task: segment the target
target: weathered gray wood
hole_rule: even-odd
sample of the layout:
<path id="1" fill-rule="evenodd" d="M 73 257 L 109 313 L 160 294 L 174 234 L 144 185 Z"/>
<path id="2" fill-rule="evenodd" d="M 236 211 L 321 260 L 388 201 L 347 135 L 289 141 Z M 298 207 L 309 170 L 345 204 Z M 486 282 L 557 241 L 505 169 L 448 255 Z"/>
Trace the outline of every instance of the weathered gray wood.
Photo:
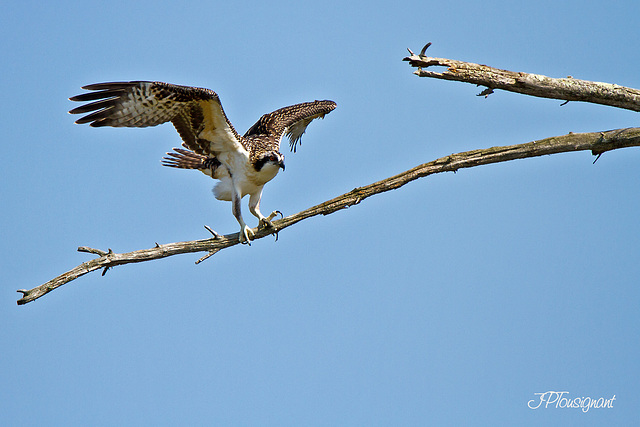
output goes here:
<path id="1" fill-rule="evenodd" d="M 450 59 L 430 57 L 423 55 L 429 44 L 417 55 L 409 50 L 411 55 L 402 59 L 418 69 L 413 73 L 421 77 L 427 77 L 464 82 L 487 87 L 480 95 L 488 95 L 495 89 L 500 89 L 538 97 L 550 98 L 568 101 L 579 101 L 606 105 L 640 112 L 640 90 L 608 83 L 596 82 L 577 79 L 570 76 L 565 78 L 553 78 L 542 75 L 510 71 L 473 63 Z M 447 69 L 442 71 L 430 70 L 426 68 L 439 66 Z"/>

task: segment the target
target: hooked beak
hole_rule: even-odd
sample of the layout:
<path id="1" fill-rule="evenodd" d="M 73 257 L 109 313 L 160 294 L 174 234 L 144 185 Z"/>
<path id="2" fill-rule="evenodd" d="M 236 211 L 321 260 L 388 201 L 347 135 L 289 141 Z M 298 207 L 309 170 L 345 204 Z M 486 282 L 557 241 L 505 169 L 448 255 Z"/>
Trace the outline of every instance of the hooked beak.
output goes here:
<path id="1" fill-rule="evenodd" d="M 279 164 L 278 164 L 281 169 L 282 167 L 283 172 L 285 170 L 285 166 L 284 161 L 283 159 L 280 163 L 279 161 Z"/>

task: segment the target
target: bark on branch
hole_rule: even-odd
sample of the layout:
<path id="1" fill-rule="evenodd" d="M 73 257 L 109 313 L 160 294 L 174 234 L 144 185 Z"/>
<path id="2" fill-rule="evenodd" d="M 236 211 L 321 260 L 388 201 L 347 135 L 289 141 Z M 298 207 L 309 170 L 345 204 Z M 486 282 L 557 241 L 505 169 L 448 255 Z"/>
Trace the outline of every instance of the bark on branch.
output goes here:
<path id="1" fill-rule="evenodd" d="M 413 67 L 418 69 L 413 73 L 421 77 L 427 77 L 465 82 L 488 87 L 480 95 L 488 96 L 495 89 L 500 89 L 538 97 L 550 98 L 568 101 L 581 101 L 611 106 L 640 112 L 640 90 L 612 84 L 575 79 L 570 76 L 566 78 L 553 78 L 542 75 L 504 70 L 478 64 L 449 59 L 430 57 L 425 55 L 425 51 L 430 46 L 429 42 L 417 56 L 409 48 L 410 56 L 403 58 Z M 426 69 L 435 66 L 448 67 L 441 72 Z"/>
<path id="2" fill-rule="evenodd" d="M 273 222 L 274 229 L 255 230 L 255 239 L 259 239 L 280 231 L 301 221 L 321 214 L 326 215 L 359 203 L 367 197 L 396 189 L 419 178 L 438 173 L 454 171 L 459 169 L 531 157 L 535 157 L 564 152 L 589 150 L 595 155 L 600 155 L 607 151 L 625 147 L 640 146 L 640 127 L 602 132 L 565 135 L 522 144 L 474 150 L 450 155 L 415 167 L 399 174 L 359 188 L 295 214 Z M 104 274 L 110 268 L 115 266 L 152 260 L 185 253 L 207 252 L 197 263 L 220 250 L 238 244 L 238 233 L 222 236 L 215 234 L 213 238 L 160 245 L 156 243 L 155 247 L 124 253 L 115 253 L 110 249 L 106 251 L 79 246 L 79 251 L 95 254 L 99 257 L 82 264 L 41 285 L 29 290 L 18 290 L 24 295 L 16 302 L 20 305 L 30 302 L 67 283 L 92 271 L 102 269 Z"/>

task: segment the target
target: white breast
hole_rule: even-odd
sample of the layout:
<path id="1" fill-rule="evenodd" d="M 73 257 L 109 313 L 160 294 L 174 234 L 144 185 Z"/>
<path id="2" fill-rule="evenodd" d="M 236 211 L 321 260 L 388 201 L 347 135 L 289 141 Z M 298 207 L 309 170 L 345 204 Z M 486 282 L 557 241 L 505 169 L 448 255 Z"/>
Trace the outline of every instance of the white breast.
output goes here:
<path id="1" fill-rule="evenodd" d="M 276 176 L 279 171 L 280 167 L 278 165 L 271 163 L 265 163 L 259 172 L 253 170 L 248 174 L 248 178 L 253 182 L 254 182 L 258 185 L 262 186 L 271 180 Z"/>
<path id="2" fill-rule="evenodd" d="M 272 163 L 266 163 L 258 173 L 247 163 L 239 165 L 233 173 L 237 185 L 241 193 L 241 197 L 259 192 L 265 184 L 274 178 L 277 174 L 280 168 Z M 232 184 L 231 177 L 226 173 L 220 177 L 220 182 L 216 184 L 212 191 L 218 200 L 232 201 Z"/>

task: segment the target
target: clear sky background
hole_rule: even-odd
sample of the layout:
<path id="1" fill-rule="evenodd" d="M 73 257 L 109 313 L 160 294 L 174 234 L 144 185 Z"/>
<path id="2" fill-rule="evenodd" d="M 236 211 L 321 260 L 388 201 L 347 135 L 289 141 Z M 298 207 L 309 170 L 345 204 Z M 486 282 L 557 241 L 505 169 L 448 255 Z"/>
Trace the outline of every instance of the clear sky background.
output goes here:
<path id="1" fill-rule="evenodd" d="M 318 2 L 65 2 L 9 1 L 0 14 L 0 127 L 2 138 L 0 260 L 0 422 L 10 426 L 186 425 L 637 425 L 639 418 L 640 149 L 634 148 L 605 153 L 595 164 L 587 151 L 479 167 L 428 177 L 329 216 L 309 219 L 281 232 L 277 242 L 269 238 L 224 250 L 196 267 L 197 253 L 88 274 L 25 306 L 16 306 L 19 288 L 32 288 L 94 257 L 75 251 L 79 245 L 124 252 L 170 242 L 208 238 L 204 223 L 224 234 L 238 232 L 230 203 L 215 200 L 210 191 L 214 182 L 200 173 L 161 167 L 160 158 L 180 141 L 171 125 L 142 129 L 98 129 L 74 125 L 69 98 L 89 83 L 124 80 L 156 80 L 215 89 L 231 121 L 242 134 L 260 115 L 286 105 L 317 99 L 333 99 L 339 106 L 323 120 L 311 123 L 297 153 L 287 153 L 287 169 L 266 186 L 261 207 L 290 215 L 348 191 L 455 152 L 524 142 L 574 132 L 592 132 L 640 125 L 638 113 L 601 106 L 534 98 L 500 91 L 484 99 L 473 85 L 417 78 L 402 57 L 431 40 L 429 54 L 557 77 L 574 77 L 640 88 L 640 4 L 636 1 L 440 2 L 403 0 L 391 2 L 332 1 Z M 569 391 L 569 397 L 616 398 L 612 409 L 529 409 L 526 403 L 545 391 Z M 244 217 L 255 225 L 244 200 Z"/>

